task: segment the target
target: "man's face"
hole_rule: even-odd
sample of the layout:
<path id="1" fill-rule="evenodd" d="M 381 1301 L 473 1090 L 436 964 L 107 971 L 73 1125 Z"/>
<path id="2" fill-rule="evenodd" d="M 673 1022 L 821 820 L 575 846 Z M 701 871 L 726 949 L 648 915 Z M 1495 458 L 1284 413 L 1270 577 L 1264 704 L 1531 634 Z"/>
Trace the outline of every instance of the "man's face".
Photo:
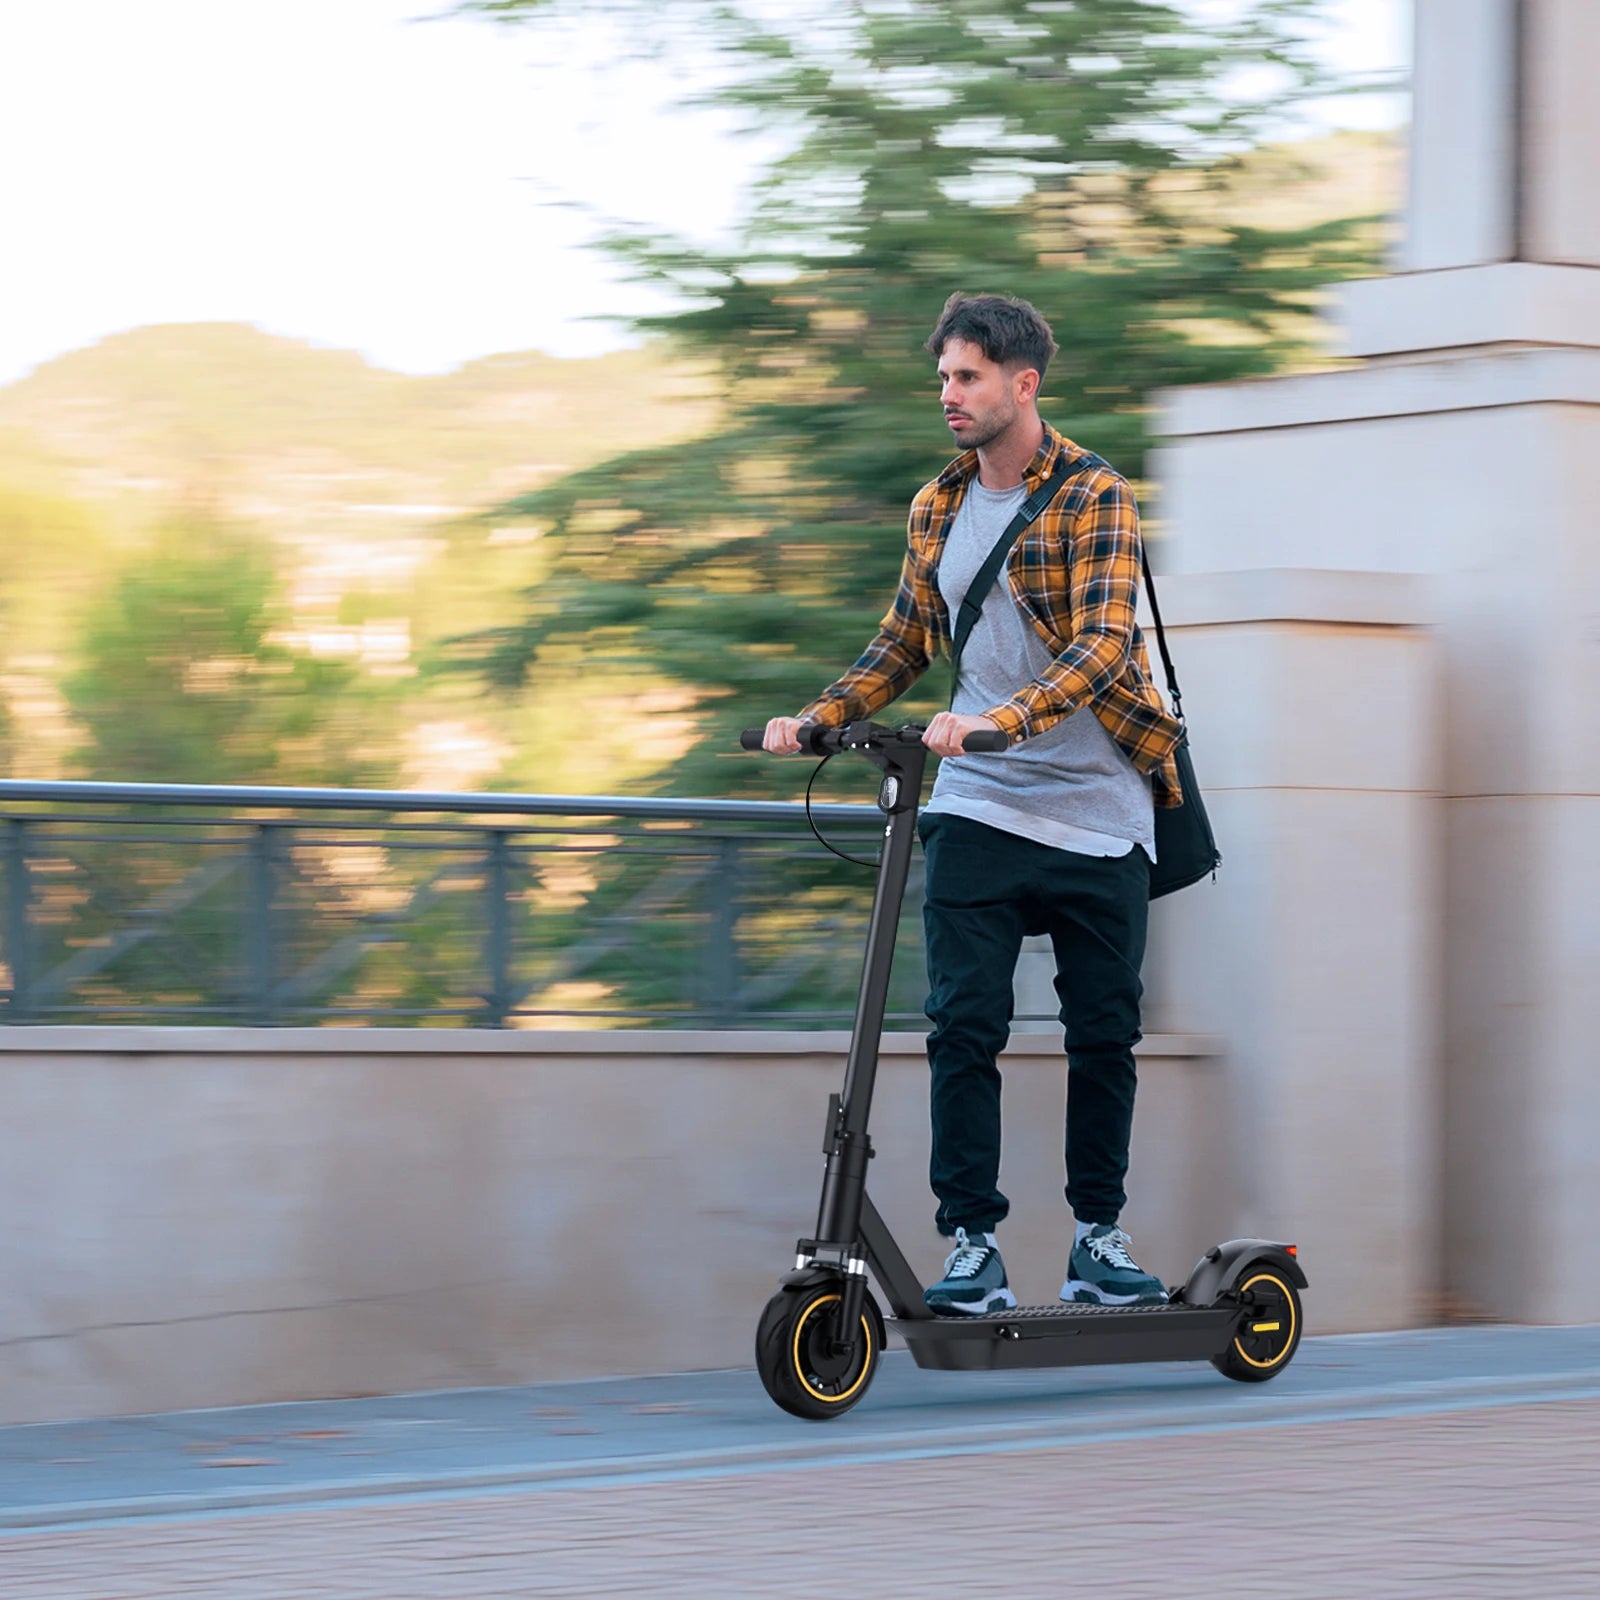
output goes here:
<path id="1" fill-rule="evenodd" d="M 1019 388 L 1023 373 L 1007 370 L 986 357 L 979 345 L 954 337 L 945 343 L 937 368 L 945 417 L 957 443 L 964 449 L 982 448 L 997 438 L 1019 418 L 1023 408 Z"/>

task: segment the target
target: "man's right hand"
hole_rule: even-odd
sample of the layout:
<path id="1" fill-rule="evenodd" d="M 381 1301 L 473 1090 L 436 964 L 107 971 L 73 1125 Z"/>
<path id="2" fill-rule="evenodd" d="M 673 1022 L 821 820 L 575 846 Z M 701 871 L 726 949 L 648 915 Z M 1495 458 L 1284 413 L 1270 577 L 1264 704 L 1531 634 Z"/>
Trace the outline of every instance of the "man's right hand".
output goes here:
<path id="1" fill-rule="evenodd" d="M 784 717 L 770 719 L 766 725 L 763 746 L 767 752 L 787 754 L 799 753 L 801 749 L 797 732 L 804 724 L 801 719 Z"/>

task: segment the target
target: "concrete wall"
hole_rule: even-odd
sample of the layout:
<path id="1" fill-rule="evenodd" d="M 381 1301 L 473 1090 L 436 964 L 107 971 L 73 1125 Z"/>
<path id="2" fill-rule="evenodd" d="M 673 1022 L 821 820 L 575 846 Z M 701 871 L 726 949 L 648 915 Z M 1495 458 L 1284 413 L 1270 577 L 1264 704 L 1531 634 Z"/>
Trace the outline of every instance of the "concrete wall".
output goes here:
<path id="1" fill-rule="evenodd" d="M 1173 1019 L 1225 1038 L 1231 1167 L 1242 1176 L 1240 1232 L 1286 1229 L 1318 1265 L 1319 1294 L 1348 1327 L 1405 1327 L 1433 1317 L 1442 1285 L 1439 1236 L 1440 830 L 1437 652 L 1423 581 L 1394 574 L 1263 570 L 1158 580 L 1200 780 L 1224 859 L 1219 877 L 1155 905 L 1148 976 L 1150 1025 L 1171 1027 Z"/>
<path id="2" fill-rule="evenodd" d="M 1398 264 L 1410 272 L 1493 263 L 1519 256 L 1529 261 L 1600 266 L 1600 168 L 1593 156 L 1600 143 L 1600 103 L 1593 92 L 1600 47 L 1600 8 L 1591 0 L 1414 0 L 1416 34 L 1407 231 Z M 1514 34 L 1519 19 L 1525 31 L 1520 46 Z"/>
<path id="3" fill-rule="evenodd" d="M 1413 121 L 1409 151 L 1410 222 L 1400 257 L 1403 268 L 1416 270 L 1502 260 L 1510 255 L 1514 231 L 1513 192 L 1518 179 L 1515 110 L 1513 12 L 1515 0 L 1415 0 L 1417 27 L 1432 29 L 1427 48 L 1418 48 L 1413 71 Z M 1476 182 L 1462 182 L 1462 171 L 1473 172 Z"/>
<path id="4" fill-rule="evenodd" d="M 1239 750 L 1255 728 L 1299 730 L 1350 759 L 1317 783 L 1344 792 L 1349 861 L 1390 860 L 1401 837 L 1439 857 L 1430 915 L 1438 938 L 1438 1084 L 1416 1150 L 1417 1171 L 1439 1164 L 1437 1258 L 1448 1306 L 1508 1320 L 1571 1322 L 1600 1318 L 1600 1165 L 1585 1134 L 1600 1116 L 1594 1040 L 1600 1032 L 1600 987 L 1589 972 L 1600 937 L 1600 729 L 1592 686 L 1600 656 L 1600 347 L 1485 345 L 1459 354 L 1386 358 L 1343 371 L 1184 392 L 1170 406 L 1162 467 L 1174 529 L 1168 545 L 1179 573 L 1164 591 L 1366 583 L 1418 587 L 1438 684 L 1437 716 L 1416 720 L 1413 693 L 1395 695 L 1396 643 L 1359 645 L 1357 608 L 1342 666 L 1317 665 L 1308 641 L 1275 660 L 1199 627 L 1175 646 L 1214 681 L 1196 711 L 1196 737 Z M 1204 1006 L 1211 984 L 1196 980 L 1160 1019 L 1224 1035 L 1236 1060 L 1271 1018 L 1272 994 L 1289 994 L 1294 946 L 1283 946 L 1258 994 L 1234 990 L 1238 1004 L 1226 1025 Z M 1378 802 L 1365 829 L 1353 827 L 1357 792 L 1371 789 L 1359 740 L 1326 738 L 1336 720 L 1353 716 L 1374 758 L 1385 732 L 1399 736 L 1377 773 L 1411 762 L 1411 785 L 1440 797 L 1421 831 Z M 1542 282 L 1571 315 L 1570 338 L 1600 337 L 1595 269 L 1528 268 L 1496 315 L 1517 332 Z M 1354 882 L 1334 875 L 1281 913 L 1286 925 L 1363 931 L 1367 916 Z M 1229 934 L 1187 922 L 1180 942 L 1193 953 L 1237 948 Z M 1298 861 L 1302 843 L 1249 821 L 1250 838 Z M 1390 1085 L 1410 1108 L 1417 1074 L 1402 1060 Z M 1332 561 L 1354 570 L 1334 579 L 1313 569 Z M 1536 1217 L 1543 1248 L 1527 1248 L 1528 1219 Z M 1371 314 L 1366 336 L 1394 322 Z M 1272 809 L 1288 818 L 1287 789 Z"/>
<path id="5" fill-rule="evenodd" d="M 0 1028 L 0 1421 L 11 1422 L 338 1395 L 749 1364 L 757 1314 L 815 1219 L 827 1096 L 842 1082 L 843 1035 L 635 1033 L 505 1034 L 428 1030 L 277 1030 Z M 1214 1042 L 1166 1035 L 1144 1042 L 1128 1225 L 1151 1269 L 1180 1280 L 1204 1248 L 1235 1233 L 1241 1195 L 1230 1152 L 1228 1091 Z M 1006 1060 L 1008 1266 L 1025 1300 L 1053 1300 L 1066 1262 L 1061 1140 L 1064 1064 L 1054 1038 L 1019 1036 Z M 943 1260 L 927 1192 L 926 1070 L 920 1036 L 890 1036 L 878 1082 L 872 1191 L 914 1265 L 932 1274 Z M 1308 1256 L 1313 1328 L 1361 1325 L 1314 1288 L 1328 1266 Z"/>

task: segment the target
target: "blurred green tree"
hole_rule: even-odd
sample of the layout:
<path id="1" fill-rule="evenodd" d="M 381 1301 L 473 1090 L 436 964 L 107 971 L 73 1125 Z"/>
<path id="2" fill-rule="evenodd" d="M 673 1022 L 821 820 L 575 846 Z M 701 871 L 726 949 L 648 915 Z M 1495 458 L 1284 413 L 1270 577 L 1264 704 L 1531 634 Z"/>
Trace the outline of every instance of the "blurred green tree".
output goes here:
<path id="1" fill-rule="evenodd" d="M 639 47 L 668 52 L 717 42 L 725 71 L 709 100 L 741 109 L 755 125 L 793 129 L 793 149 L 767 173 L 741 239 L 723 252 L 621 228 L 605 241 L 639 279 L 676 291 L 681 311 L 637 320 L 641 331 L 667 334 L 718 370 L 727 409 L 716 430 L 690 445 L 629 451 L 499 509 L 545 525 L 548 564 L 519 624 L 476 636 L 470 661 L 502 685 L 601 661 L 695 688 L 703 738 L 662 779 L 677 792 L 756 792 L 794 779 L 774 764 L 721 759 L 737 728 L 798 707 L 854 658 L 886 606 L 899 569 L 906 502 L 950 454 L 923 341 L 952 289 L 1020 294 L 1046 312 L 1062 349 L 1046 381 L 1045 416 L 1137 478 L 1144 469 L 1148 397 L 1156 388 L 1267 373 L 1304 354 L 1316 289 L 1373 263 L 1375 229 L 1356 220 L 1280 230 L 1228 220 L 1250 148 L 1284 131 L 1286 106 L 1327 90 L 1306 43 L 1317 0 L 1253 0 L 1230 23 L 1202 28 L 1180 7 L 1141 0 L 798 0 L 784 7 L 695 0 L 584 0 L 584 11 L 626 16 Z M 527 23 L 559 16 L 569 0 L 480 0 L 463 8 Z M 942 684 L 932 684 L 906 711 L 934 709 Z"/>
<path id="2" fill-rule="evenodd" d="M 79 638 L 77 663 L 63 681 L 67 701 L 87 740 L 78 761 L 89 776 L 125 781 L 379 785 L 392 777 L 394 740 L 385 714 L 394 691 L 369 683 L 350 660 L 320 658 L 286 642 L 278 577 L 263 541 L 221 524 L 193 519 L 167 525 L 90 608 Z"/>

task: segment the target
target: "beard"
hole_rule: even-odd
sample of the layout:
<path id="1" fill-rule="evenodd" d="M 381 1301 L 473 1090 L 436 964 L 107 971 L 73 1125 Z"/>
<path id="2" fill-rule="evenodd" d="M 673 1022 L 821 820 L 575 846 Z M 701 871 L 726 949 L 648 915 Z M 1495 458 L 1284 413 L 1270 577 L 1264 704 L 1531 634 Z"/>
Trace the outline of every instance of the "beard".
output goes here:
<path id="1" fill-rule="evenodd" d="M 970 450 L 985 448 L 997 439 L 1015 423 L 1018 414 L 1015 409 L 1004 410 L 997 408 L 981 413 L 960 413 L 969 418 L 969 426 L 960 440 L 963 449 Z"/>

